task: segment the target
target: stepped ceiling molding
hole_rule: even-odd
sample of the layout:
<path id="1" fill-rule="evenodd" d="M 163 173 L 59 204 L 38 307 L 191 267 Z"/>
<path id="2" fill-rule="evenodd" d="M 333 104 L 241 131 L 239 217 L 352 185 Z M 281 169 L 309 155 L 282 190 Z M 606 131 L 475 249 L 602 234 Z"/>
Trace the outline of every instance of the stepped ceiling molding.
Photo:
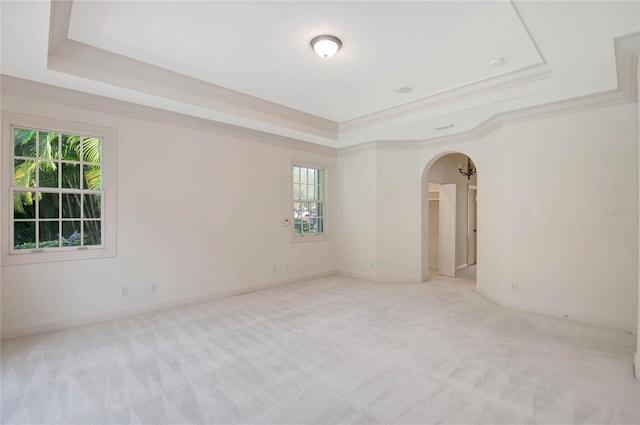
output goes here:
<path id="1" fill-rule="evenodd" d="M 640 2 L 551 2 L 501 1 L 481 2 L 267 2 L 144 2 L 70 1 L 36 2 L 4 1 L 0 3 L 2 23 L 2 51 L 1 72 L 6 75 L 335 148 L 382 140 L 387 144 L 436 141 L 484 130 L 515 111 L 534 111 L 539 115 L 543 104 L 558 109 L 559 103 L 582 98 L 592 105 L 599 94 L 609 101 L 633 100 L 637 89 L 634 82 L 640 43 Z M 344 47 L 331 59 L 319 58 L 308 44 L 314 36 L 327 33 L 340 37 Z M 493 58 L 502 58 L 505 64 L 495 67 L 488 63 Z M 408 93 L 398 92 L 402 87 L 412 87 Z"/>

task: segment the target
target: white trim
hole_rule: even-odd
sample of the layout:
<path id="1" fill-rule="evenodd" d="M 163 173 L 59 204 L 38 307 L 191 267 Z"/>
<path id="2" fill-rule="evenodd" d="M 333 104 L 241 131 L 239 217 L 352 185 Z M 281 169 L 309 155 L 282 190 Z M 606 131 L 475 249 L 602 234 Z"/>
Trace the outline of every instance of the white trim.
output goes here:
<path id="1" fill-rule="evenodd" d="M 93 315 L 37 325 L 14 329 L 3 330 L 0 336 L 1 341 L 27 336 L 66 329 L 79 326 L 150 312 L 163 310 L 180 306 L 231 296 L 245 294 L 261 290 L 294 283 L 312 279 L 330 276 L 334 275 L 334 272 L 323 272 L 282 280 L 255 284 L 242 287 L 212 292 L 200 295 L 194 296 L 119 310 L 107 313 Z"/>
<path id="2" fill-rule="evenodd" d="M 374 127 L 385 122 L 397 122 L 414 116 L 419 117 L 430 109 L 463 101 L 499 91 L 524 86 L 551 79 L 554 75 L 527 29 L 528 36 L 538 52 L 539 62 L 531 66 L 429 95 L 421 99 L 340 123 L 235 91 L 204 81 L 69 39 L 68 32 L 73 1 L 52 1 L 51 6 L 47 68 L 74 75 L 186 103 L 206 109 L 208 118 L 261 129 L 277 134 L 290 134 L 330 146 L 344 138 L 346 133 Z M 636 70 L 640 51 L 640 33 L 637 32 L 613 39 L 618 87 L 610 92 L 627 101 L 635 101 L 637 94 Z M 495 123 L 496 117 L 505 117 L 504 113 L 487 119 L 470 133 L 477 135 L 493 131 L 506 121 Z M 523 109 L 529 113 L 538 108 L 556 105 L 567 100 Z M 522 19 L 516 7 L 512 5 L 518 18 Z M 588 95 L 579 99 L 589 98 L 594 95 Z"/>
<path id="3" fill-rule="evenodd" d="M 13 77 L 1 74 L 2 95 L 23 97 L 42 102 L 46 102 L 91 110 L 102 113 L 164 124 L 168 124 L 190 129 L 203 131 L 234 138 L 241 142 L 251 142 L 262 143 L 287 149 L 295 149 L 301 151 L 337 157 L 337 152 L 335 148 L 275 134 L 189 115 L 92 94 L 36 82 Z M 6 99 L 1 106 L 6 107 Z"/>
<path id="4" fill-rule="evenodd" d="M 339 123 L 339 134 L 365 129 L 373 125 L 378 125 L 385 122 L 390 122 L 404 118 L 408 115 L 416 115 L 423 114 L 429 110 L 460 102 L 499 91 L 521 86 L 552 78 L 554 74 L 544 62 L 532 66 L 450 89 L 424 97 L 418 100 L 343 122 Z"/>
<path id="5" fill-rule="evenodd" d="M 635 378 L 638 380 L 640 380 L 640 350 L 638 353 L 637 351 L 634 357 L 634 364 Z"/>
<path id="6" fill-rule="evenodd" d="M 54 119 L 3 112 L 2 117 L 2 137 L 0 141 L 3 162 L 0 167 L 4 170 L 0 178 L 1 196 L 8 201 L 1 203 L 7 207 L 7 217 L 0 225 L 2 237 L 2 267 L 14 265 L 113 257 L 117 254 L 117 207 L 117 131 L 111 128 L 88 124 L 71 122 Z M 10 245 L 11 239 L 10 219 L 13 215 L 13 205 L 10 198 L 13 179 L 13 164 L 9 163 L 13 158 L 13 138 L 11 131 L 13 126 L 31 128 L 41 128 L 63 133 L 68 133 L 103 137 L 102 152 L 102 190 L 103 194 L 102 215 L 103 228 L 102 239 L 103 248 L 97 248 L 49 251 L 26 253 L 13 253 Z"/>
<path id="7" fill-rule="evenodd" d="M 480 295 L 488 299 L 501 307 L 514 310 L 539 314 L 547 316 L 561 318 L 567 320 L 578 322 L 598 325 L 625 331 L 631 333 L 635 333 L 635 324 L 614 319 L 585 315 L 541 307 L 533 305 L 509 301 L 506 301 L 477 286 L 474 289 Z"/>
<path id="8" fill-rule="evenodd" d="M 365 274 L 346 271 L 337 271 L 336 274 L 340 276 L 365 280 L 373 282 L 396 283 L 420 283 L 422 282 L 421 278 L 416 277 L 398 276 L 387 276 L 367 275 Z"/>
<path id="9" fill-rule="evenodd" d="M 484 121 L 470 131 L 421 140 L 380 140 L 343 147 L 338 149 L 296 139 L 182 114 L 95 95 L 3 75 L 1 75 L 2 96 L 10 95 L 29 98 L 34 100 L 83 108 L 105 113 L 199 130 L 235 138 L 242 142 L 249 141 L 336 157 L 344 157 L 373 151 L 390 150 L 411 150 L 432 147 L 438 145 L 453 145 L 479 139 L 509 124 L 534 120 L 630 103 L 630 99 L 617 90 L 585 96 L 498 114 Z"/>
<path id="10" fill-rule="evenodd" d="M 469 267 L 466 263 L 458 266 L 456 266 L 456 270 L 458 271 Z"/>

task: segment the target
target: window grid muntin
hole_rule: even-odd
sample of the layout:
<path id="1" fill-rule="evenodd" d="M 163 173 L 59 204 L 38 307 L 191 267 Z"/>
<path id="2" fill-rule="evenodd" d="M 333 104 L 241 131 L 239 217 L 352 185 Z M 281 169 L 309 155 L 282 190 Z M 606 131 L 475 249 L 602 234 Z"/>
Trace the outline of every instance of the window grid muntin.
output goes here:
<path id="1" fill-rule="evenodd" d="M 294 228 L 293 232 L 295 236 L 324 235 L 326 226 L 324 190 L 325 178 L 325 170 L 322 168 L 308 167 L 293 165 L 293 198 Z M 312 217 L 312 205 L 315 205 L 315 216 Z M 307 212 L 309 219 L 305 220 L 305 212 Z M 314 224 L 315 230 L 311 231 Z"/>
<path id="2" fill-rule="evenodd" d="M 105 225 L 103 213 L 104 199 L 104 193 L 102 189 L 103 175 L 102 177 L 103 162 L 84 161 L 84 143 L 86 139 L 98 139 L 100 144 L 100 155 L 102 160 L 104 137 L 66 133 L 59 131 L 23 126 L 12 126 L 13 144 L 13 175 L 15 175 L 16 160 L 31 161 L 35 163 L 35 181 L 30 182 L 33 186 L 15 186 L 15 180 L 10 191 L 11 222 L 10 226 L 10 254 L 21 254 L 46 250 L 48 252 L 84 249 L 100 249 L 105 247 L 104 243 Z M 34 223 L 35 243 L 35 248 L 17 249 L 15 241 L 15 222 Z M 15 212 L 14 205 L 16 192 L 30 192 L 34 195 L 34 218 L 15 218 Z M 18 128 L 35 132 L 35 156 L 16 155 L 16 149 L 15 140 Z M 58 195 L 58 218 L 40 218 L 40 193 L 54 193 Z M 40 227 L 42 222 L 58 222 L 58 247 L 41 247 L 41 243 L 48 242 L 40 240 Z M 75 194 L 79 196 L 80 202 L 80 218 L 63 218 L 63 194 Z M 62 164 L 73 164 L 79 166 L 79 188 L 64 188 L 62 180 Z M 57 159 L 43 158 L 41 154 L 41 134 L 57 134 Z M 57 183 L 57 187 L 41 186 L 40 170 L 42 162 L 56 163 Z M 79 160 L 63 159 L 62 140 L 63 136 L 79 138 Z M 79 245 L 64 246 L 63 224 L 69 222 L 80 222 Z M 100 167 L 100 190 L 85 188 L 84 166 L 95 166 Z M 84 199 L 86 195 L 99 195 L 100 207 L 100 217 L 85 217 Z M 100 244 L 90 245 L 85 245 L 86 232 L 85 225 L 87 221 L 100 222 L 99 230 Z"/>

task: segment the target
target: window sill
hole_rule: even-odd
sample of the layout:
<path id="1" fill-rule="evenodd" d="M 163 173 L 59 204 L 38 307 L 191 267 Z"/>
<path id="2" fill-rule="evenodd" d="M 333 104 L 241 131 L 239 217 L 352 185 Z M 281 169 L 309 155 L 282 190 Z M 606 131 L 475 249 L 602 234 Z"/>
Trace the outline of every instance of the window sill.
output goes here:
<path id="1" fill-rule="evenodd" d="M 325 234 L 316 235 L 318 234 L 314 235 L 293 235 L 291 238 L 291 242 L 294 243 L 315 242 L 318 241 L 325 241 L 330 239 L 329 235 Z"/>
<path id="2" fill-rule="evenodd" d="M 2 266 L 8 266 L 28 264 L 35 264 L 53 262 L 76 261 L 90 259 L 107 258 L 116 256 L 115 250 L 111 249 L 99 248 L 101 249 L 86 249 L 74 251 L 37 252 L 13 254 L 4 255 L 2 261 Z"/>

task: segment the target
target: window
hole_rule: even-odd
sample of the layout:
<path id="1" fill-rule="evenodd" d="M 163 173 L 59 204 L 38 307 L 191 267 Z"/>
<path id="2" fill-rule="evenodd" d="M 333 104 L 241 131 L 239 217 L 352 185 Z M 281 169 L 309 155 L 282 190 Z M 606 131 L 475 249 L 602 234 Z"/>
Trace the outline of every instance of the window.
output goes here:
<path id="1" fill-rule="evenodd" d="M 294 235 L 298 236 L 313 235 L 324 235 L 326 223 L 325 206 L 325 170 L 320 168 L 311 168 L 293 165 L 293 205 L 294 227 Z"/>
<path id="2" fill-rule="evenodd" d="M 8 235 L 8 247 L 2 247 L 10 263 L 33 262 L 111 256 L 114 252 L 112 244 L 115 236 L 112 230 L 107 231 L 107 224 L 113 224 L 110 198 L 105 191 L 105 161 L 109 156 L 104 135 L 75 131 L 62 131 L 44 127 L 12 124 L 9 131 L 13 140 L 9 182 L 9 201 L 10 209 L 6 231 Z"/>

